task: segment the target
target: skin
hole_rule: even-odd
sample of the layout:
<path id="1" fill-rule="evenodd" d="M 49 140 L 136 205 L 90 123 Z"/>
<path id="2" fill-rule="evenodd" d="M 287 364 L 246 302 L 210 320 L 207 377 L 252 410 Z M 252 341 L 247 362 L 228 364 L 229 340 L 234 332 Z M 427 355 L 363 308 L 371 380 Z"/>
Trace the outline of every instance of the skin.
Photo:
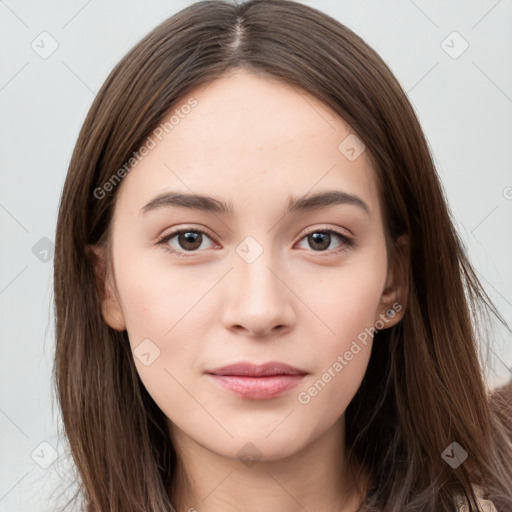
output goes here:
<path id="1" fill-rule="evenodd" d="M 113 329 L 127 330 L 132 350 L 147 338 L 161 353 L 147 366 L 133 357 L 142 382 L 168 419 L 169 432 L 179 458 L 178 477 L 173 484 L 173 501 L 177 510 L 219 511 L 356 511 L 361 496 L 353 485 L 365 483 L 366 473 L 351 478 L 345 451 L 345 410 L 362 382 L 370 356 L 372 339 L 306 404 L 300 403 L 297 394 L 310 388 L 346 352 L 360 333 L 374 325 L 395 302 L 404 303 L 406 290 L 398 267 L 388 266 L 383 219 L 376 179 L 366 152 L 351 162 L 337 147 L 353 131 L 342 119 L 315 98 L 275 79 L 238 70 L 190 93 L 199 103 L 123 179 L 116 201 L 110 245 L 112 267 L 105 282 L 103 316 Z M 250 400 L 228 392 L 210 382 L 204 371 L 240 361 L 287 363 L 309 372 L 299 386 L 274 399 Z M 233 216 L 167 205 L 143 214 L 141 209 L 163 190 L 208 195 L 233 204 Z M 353 204 L 338 204 L 307 212 L 285 213 L 288 197 L 338 189 L 359 197 L 368 205 L 369 213 Z M 182 229 L 203 229 L 208 233 L 185 258 L 177 256 L 156 243 L 161 236 Z M 331 228 L 354 239 L 356 245 L 334 252 L 346 244 L 335 234 L 319 250 L 307 236 L 310 231 L 324 233 Z M 236 250 L 248 235 L 263 252 L 249 264 Z M 260 460 L 249 467 L 236 453 L 251 442 Z M 166 245 L 186 254 L 187 243 L 176 236 Z M 385 323 L 387 329 L 402 319 L 403 309 Z M 101 248 L 96 247 L 97 254 L 106 257 Z"/>

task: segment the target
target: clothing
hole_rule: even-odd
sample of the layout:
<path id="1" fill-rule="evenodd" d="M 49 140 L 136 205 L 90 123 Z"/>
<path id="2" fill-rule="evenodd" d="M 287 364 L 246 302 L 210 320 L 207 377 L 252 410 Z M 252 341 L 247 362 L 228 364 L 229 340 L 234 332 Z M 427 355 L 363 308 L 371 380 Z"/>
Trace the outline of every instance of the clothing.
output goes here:
<path id="1" fill-rule="evenodd" d="M 478 506 L 481 512 L 498 512 L 491 500 L 485 499 L 483 489 L 479 486 L 473 484 L 473 488 L 478 500 Z M 468 512 L 469 508 L 467 498 L 460 496 L 456 496 L 456 505 L 457 507 L 456 512 Z"/>

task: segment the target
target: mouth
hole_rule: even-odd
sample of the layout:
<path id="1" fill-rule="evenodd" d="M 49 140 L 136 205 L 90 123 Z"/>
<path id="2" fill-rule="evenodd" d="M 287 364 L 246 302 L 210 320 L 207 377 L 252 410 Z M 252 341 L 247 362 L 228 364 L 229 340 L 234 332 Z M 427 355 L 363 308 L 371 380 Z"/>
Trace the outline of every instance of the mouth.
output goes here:
<path id="1" fill-rule="evenodd" d="M 271 362 L 260 365 L 255 365 L 251 363 L 238 363 L 211 370 L 205 372 L 208 377 L 217 385 L 223 389 L 247 399 L 266 399 L 275 398 L 282 395 L 287 391 L 297 386 L 307 374 L 307 372 L 284 363 L 276 362 Z"/>

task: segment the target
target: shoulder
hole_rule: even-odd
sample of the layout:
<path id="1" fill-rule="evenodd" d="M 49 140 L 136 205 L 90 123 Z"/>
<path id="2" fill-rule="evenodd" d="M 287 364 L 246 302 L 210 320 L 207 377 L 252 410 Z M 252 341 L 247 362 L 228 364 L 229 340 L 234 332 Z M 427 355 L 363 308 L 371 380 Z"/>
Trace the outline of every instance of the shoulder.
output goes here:
<path id="1" fill-rule="evenodd" d="M 483 488 L 477 485 L 473 485 L 474 492 L 478 500 L 478 504 L 479 508 L 482 512 L 497 512 L 496 508 L 491 500 L 485 498 Z M 456 512 L 468 512 L 468 502 L 466 498 L 459 495 L 456 498 Z"/>

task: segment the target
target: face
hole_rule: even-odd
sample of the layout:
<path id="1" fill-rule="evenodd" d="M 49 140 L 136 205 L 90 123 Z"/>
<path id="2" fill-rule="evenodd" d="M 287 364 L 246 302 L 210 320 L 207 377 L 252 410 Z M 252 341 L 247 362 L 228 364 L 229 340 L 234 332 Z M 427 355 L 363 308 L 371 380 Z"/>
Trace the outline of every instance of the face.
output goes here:
<path id="1" fill-rule="evenodd" d="M 160 130 L 155 144 L 125 177 L 118 191 L 113 219 L 110 255 L 112 266 L 103 307 L 104 320 L 115 329 L 127 330 L 137 371 L 151 396 L 167 417 L 172 438 L 188 439 L 228 458 L 240 457 L 240 449 L 252 450 L 268 461 L 293 454 L 344 424 L 344 411 L 361 384 L 369 359 L 375 322 L 388 328 L 400 320 L 399 293 L 393 271 L 388 272 L 384 226 L 375 175 L 364 149 L 359 155 L 352 129 L 330 109 L 311 96 L 274 79 L 238 71 L 193 91 L 180 105 L 193 99 L 194 108 L 183 108 L 172 130 Z M 215 377 L 208 373 L 227 365 L 242 363 L 259 364 L 281 362 L 298 370 L 300 375 L 275 377 Z M 383 315 L 390 307 L 395 311 L 391 320 Z"/>

